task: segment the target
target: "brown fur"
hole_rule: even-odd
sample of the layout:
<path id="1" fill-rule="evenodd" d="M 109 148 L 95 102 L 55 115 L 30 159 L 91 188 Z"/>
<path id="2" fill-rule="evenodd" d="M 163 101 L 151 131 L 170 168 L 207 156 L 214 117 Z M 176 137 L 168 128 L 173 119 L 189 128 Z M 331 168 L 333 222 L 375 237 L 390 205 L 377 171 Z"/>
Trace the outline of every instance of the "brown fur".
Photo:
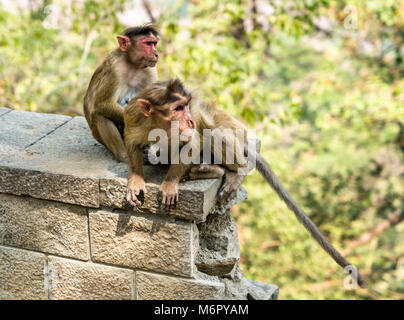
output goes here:
<path id="1" fill-rule="evenodd" d="M 101 65 L 97 68 L 92 77 L 87 90 L 84 100 L 84 113 L 92 133 L 95 139 L 107 147 L 113 154 L 117 161 L 126 161 L 126 154 L 123 138 L 124 116 L 123 118 L 124 109 L 118 102 L 132 92 L 139 92 L 149 84 L 153 83 L 157 78 L 156 67 L 144 67 L 138 68 L 135 61 L 131 61 L 130 54 L 130 50 L 123 52 L 119 47 L 107 56 Z M 141 34 L 132 36 L 131 40 L 132 44 L 129 49 L 135 46 L 138 40 L 145 35 Z M 147 30 L 151 34 L 158 32 L 151 25 Z M 131 31 L 142 32 L 143 29 L 137 29 Z M 130 30 L 126 30 L 125 33 L 131 33 Z"/>
<path id="2" fill-rule="evenodd" d="M 125 128 L 124 134 L 129 162 L 128 195 L 128 199 L 134 205 L 140 205 L 136 197 L 141 191 L 145 191 L 145 184 L 143 178 L 143 169 L 139 154 L 144 146 L 149 144 L 148 137 L 150 130 L 158 128 L 170 129 L 170 121 L 161 119 L 168 119 L 173 104 L 180 103 L 183 99 L 187 100 L 191 99 L 191 95 L 183 88 L 182 84 L 179 80 L 175 79 L 167 82 L 156 83 L 146 88 L 130 102 L 124 114 Z M 228 172 L 229 180 L 231 175 L 233 179 L 231 184 L 224 184 L 225 188 L 229 193 L 233 193 L 234 181 L 236 177 L 240 180 L 240 185 L 244 177 L 240 178 L 236 173 L 240 165 L 236 163 L 227 165 L 227 169 L 214 165 L 206 165 L 195 167 L 191 169 L 191 165 L 180 163 L 178 164 L 172 164 L 161 187 L 163 194 L 163 204 L 170 205 L 174 204 L 178 197 L 178 183 L 190 169 L 189 177 L 193 179 L 202 178 L 215 178 L 223 176 L 228 171 L 233 171 L 233 175 Z M 190 113 L 194 121 L 197 132 L 200 135 L 201 151 L 203 146 L 203 130 L 224 127 L 232 129 L 236 129 L 240 128 L 245 130 L 241 123 L 237 121 L 225 112 L 216 108 L 215 106 L 207 104 L 197 100 L 198 101 L 191 101 Z M 145 116 L 139 104 L 140 99 L 150 101 L 154 110 L 151 116 Z M 222 156 L 225 160 L 225 149 L 224 147 Z M 192 139 L 190 143 L 195 143 L 196 139 Z M 167 126 L 163 123 L 165 120 L 168 124 Z M 229 139 L 229 137 L 225 137 L 221 140 Z M 226 141 L 220 141 L 224 144 Z"/>

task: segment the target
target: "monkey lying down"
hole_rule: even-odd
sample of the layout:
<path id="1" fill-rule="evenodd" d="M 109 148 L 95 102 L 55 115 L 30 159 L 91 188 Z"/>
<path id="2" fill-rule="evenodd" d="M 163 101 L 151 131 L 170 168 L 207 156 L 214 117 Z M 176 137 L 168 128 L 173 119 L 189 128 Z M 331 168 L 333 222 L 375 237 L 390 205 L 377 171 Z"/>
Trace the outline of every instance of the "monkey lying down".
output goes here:
<path id="1" fill-rule="evenodd" d="M 178 200 L 178 184 L 186 173 L 191 179 L 224 177 L 224 181 L 219 192 L 219 197 L 227 198 L 236 192 L 245 177 L 251 164 L 255 164 L 259 172 L 320 245 L 338 264 L 344 268 L 351 265 L 326 239 L 315 225 L 284 188 L 272 171 L 269 165 L 256 150 L 247 144 L 247 131 L 243 125 L 224 111 L 200 101 L 193 101 L 191 95 L 183 86 L 180 80 L 175 79 L 163 82 L 158 82 L 148 86 L 130 101 L 124 112 L 124 138 L 128 160 L 129 172 L 127 190 L 127 200 L 134 206 L 141 206 L 140 195 L 147 192 L 143 174 L 143 161 L 142 148 L 153 143 L 149 140 L 159 138 L 160 155 L 165 152 L 167 161 L 171 153 L 170 167 L 160 189 L 162 193 L 162 205 L 167 206 L 175 205 Z M 192 165 L 192 161 L 199 160 L 201 152 L 222 160 L 222 166 L 212 164 Z M 353 276 L 361 287 L 365 287 L 366 283 L 359 274 Z"/>

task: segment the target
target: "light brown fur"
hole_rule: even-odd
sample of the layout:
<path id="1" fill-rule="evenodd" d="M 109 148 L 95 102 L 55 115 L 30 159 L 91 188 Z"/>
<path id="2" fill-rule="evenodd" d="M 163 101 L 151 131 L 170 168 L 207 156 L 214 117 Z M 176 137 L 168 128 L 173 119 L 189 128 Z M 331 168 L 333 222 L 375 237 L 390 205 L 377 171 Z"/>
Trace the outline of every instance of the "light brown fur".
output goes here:
<path id="1" fill-rule="evenodd" d="M 117 161 L 127 162 L 125 148 L 123 140 L 124 116 L 124 109 L 119 103 L 123 99 L 139 92 L 148 85 L 157 80 L 157 72 L 155 67 L 146 67 L 141 56 L 132 53 L 136 53 L 138 42 L 148 36 L 153 37 L 151 33 L 148 35 L 138 35 L 131 38 L 131 43 L 128 51 L 122 51 L 120 47 L 110 53 L 94 73 L 89 84 L 84 100 L 84 114 L 95 139 L 107 147 L 112 153 Z M 137 59 L 143 63 L 138 63 Z"/>

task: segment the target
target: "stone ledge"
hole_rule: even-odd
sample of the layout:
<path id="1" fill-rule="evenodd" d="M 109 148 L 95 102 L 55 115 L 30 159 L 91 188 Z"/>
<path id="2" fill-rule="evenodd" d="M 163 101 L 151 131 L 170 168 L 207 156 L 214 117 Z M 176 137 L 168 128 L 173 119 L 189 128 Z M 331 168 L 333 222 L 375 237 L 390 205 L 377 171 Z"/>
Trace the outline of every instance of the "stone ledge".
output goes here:
<path id="1" fill-rule="evenodd" d="M 99 185 L 97 180 L 88 178 L 82 178 L 69 175 L 62 175 L 44 172 L 43 171 L 15 168 L 8 166 L 0 166 L 0 192 L 18 195 L 27 195 L 35 198 L 59 201 L 64 203 L 73 204 L 89 207 L 99 207 Z"/>
<path id="2" fill-rule="evenodd" d="M 126 199 L 127 165 L 114 160 L 111 153 L 93 138 L 84 117 L 70 117 L 58 115 L 33 113 L 13 110 L 2 115 L 0 119 L 0 192 L 21 195 L 28 195 L 33 197 L 95 208 L 105 207 L 132 210 Z M 145 196 L 145 201 L 142 208 L 135 210 L 141 213 L 148 212 L 164 216 L 170 216 L 199 223 L 205 220 L 210 211 L 214 208 L 216 195 L 221 183 L 221 179 L 209 179 L 181 182 L 179 188 L 179 202 L 175 208 L 167 209 L 160 208 L 160 197 L 159 188 L 169 166 L 145 166 L 145 176 L 148 192 Z"/>
<path id="3" fill-rule="evenodd" d="M 46 136 L 65 123 L 71 120 L 71 117 L 62 115 L 44 114 L 12 110 L 6 112 L 3 107 L 1 118 L 0 116 L 0 165 L 4 162 L 16 160 L 16 155 L 32 144 Z"/>
<path id="4" fill-rule="evenodd" d="M 194 181 L 181 182 L 179 188 L 179 201 L 175 208 L 168 209 L 161 207 L 161 194 L 159 190 L 168 168 L 164 166 L 155 167 L 151 166 L 145 166 L 144 170 L 145 174 L 146 186 L 148 191 L 144 196 L 144 202 L 141 208 L 133 209 L 131 205 L 126 201 L 126 191 L 127 179 L 100 179 L 100 207 L 114 208 L 143 213 L 153 213 L 162 216 L 169 216 L 199 223 L 205 220 L 207 216 L 213 208 L 215 204 L 215 198 L 221 184 L 221 179 L 209 179 L 199 180 L 197 185 Z"/>

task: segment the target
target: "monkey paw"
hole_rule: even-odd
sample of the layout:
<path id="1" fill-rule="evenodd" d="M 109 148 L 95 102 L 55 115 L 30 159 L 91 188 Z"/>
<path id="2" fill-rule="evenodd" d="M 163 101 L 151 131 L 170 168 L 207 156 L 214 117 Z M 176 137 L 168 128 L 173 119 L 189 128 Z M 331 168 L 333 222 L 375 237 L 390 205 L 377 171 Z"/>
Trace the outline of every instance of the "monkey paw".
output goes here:
<path id="1" fill-rule="evenodd" d="M 219 200 L 220 202 L 227 201 L 228 201 L 235 197 L 237 193 L 237 191 L 244 180 L 245 176 L 241 175 L 239 175 L 235 172 L 227 171 L 225 174 L 224 181 L 218 193 Z"/>
<path id="2" fill-rule="evenodd" d="M 143 204 L 144 200 L 144 193 L 148 192 L 147 191 L 146 189 L 145 182 L 143 181 L 138 181 L 140 182 L 130 184 L 130 186 L 128 183 L 127 192 L 127 201 L 133 206 L 139 206 L 139 207 Z"/>
<path id="3" fill-rule="evenodd" d="M 175 206 L 178 201 L 179 194 L 178 193 L 178 183 L 168 182 L 163 182 L 160 189 L 162 193 L 162 205 L 166 207 L 171 207 L 171 205 Z"/>
<path id="4" fill-rule="evenodd" d="M 221 202 L 225 202 L 229 201 L 236 196 L 238 188 L 237 186 L 237 189 L 234 185 L 230 184 L 223 183 L 223 184 L 218 193 L 219 201 Z"/>

